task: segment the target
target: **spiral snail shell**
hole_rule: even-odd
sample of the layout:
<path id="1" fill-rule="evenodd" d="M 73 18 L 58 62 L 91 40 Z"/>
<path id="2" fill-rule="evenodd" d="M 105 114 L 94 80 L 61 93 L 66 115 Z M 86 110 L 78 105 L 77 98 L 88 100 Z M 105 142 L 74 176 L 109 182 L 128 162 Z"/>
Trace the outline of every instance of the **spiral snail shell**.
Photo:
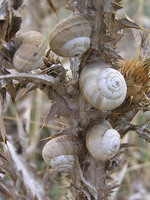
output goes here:
<path id="1" fill-rule="evenodd" d="M 36 31 L 29 31 L 24 33 L 16 35 L 15 39 L 14 40 L 14 44 L 17 50 L 16 51 L 13 58 L 13 64 L 15 67 L 17 71 L 24 72 L 30 71 L 34 69 L 39 67 L 42 63 L 43 58 L 45 50 L 46 50 L 46 41 L 43 35 L 40 33 Z"/>
<path id="2" fill-rule="evenodd" d="M 86 135 L 86 145 L 88 150 L 93 157 L 99 160 L 104 161 L 105 161 L 115 156 L 115 155 L 118 151 L 120 147 L 120 136 L 118 132 L 114 129 L 113 129 L 108 121 L 103 121 L 102 123 L 94 125 L 93 127 L 89 129 Z"/>
<path id="3" fill-rule="evenodd" d="M 69 172 L 73 169 L 74 165 L 74 157 L 79 155 L 78 154 L 80 153 L 81 149 L 81 144 L 77 136 L 71 135 L 61 135 L 63 136 L 59 136 L 52 139 L 48 142 L 47 142 L 42 151 L 42 155 L 46 163 L 50 165 L 52 168 L 56 169 L 61 172 Z"/>
<path id="4" fill-rule="evenodd" d="M 127 90 L 127 88 L 125 80 L 121 73 L 118 71 L 109 67 L 109 66 L 105 64 L 101 66 L 97 65 L 96 65 L 89 67 L 85 67 L 82 71 L 80 75 L 80 79 L 79 82 L 81 91 L 83 95 L 87 102 L 95 108 L 103 110 L 111 110 L 119 106 L 124 100 L 126 96 Z"/>
<path id="5" fill-rule="evenodd" d="M 80 56 L 89 49 L 90 45 L 91 25 L 88 20 L 84 17 L 80 15 L 75 15 L 73 16 L 68 18 L 55 25 L 50 34 L 50 47 L 53 52 L 60 56 L 65 57 L 73 57 Z"/>

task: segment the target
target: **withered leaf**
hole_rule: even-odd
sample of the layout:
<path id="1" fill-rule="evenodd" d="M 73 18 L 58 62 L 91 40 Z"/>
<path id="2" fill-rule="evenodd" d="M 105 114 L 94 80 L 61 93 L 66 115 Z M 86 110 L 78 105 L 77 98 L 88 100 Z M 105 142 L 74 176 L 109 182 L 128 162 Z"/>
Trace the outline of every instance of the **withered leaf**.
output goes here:
<path id="1" fill-rule="evenodd" d="M 13 102 L 14 103 L 15 103 L 16 93 L 15 88 L 13 84 L 12 80 L 8 80 L 10 81 L 7 81 L 7 89 L 8 87 L 7 91 L 10 95 Z"/>
<path id="2" fill-rule="evenodd" d="M 19 31 L 22 21 L 21 17 L 16 16 L 12 13 L 11 21 L 8 27 L 5 39 L 8 43 L 13 36 L 14 38 L 15 33 L 18 31 Z"/>
<path id="3" fill-rule="evenodd" d="M 52 0 L 47 0 L 48 3 L 51 9 L 53 10 L 57 17 L 57 18 L 59 22 L 59 18 L 55 7 L 51 1 Z"/>
<path id="4" fill-rule="evenodd" d="M 13 195 L 9 190 L 5 184 L 3 184 L 5 183 L 1 181 L 0 184 L 0 193 L 4 196 L 12 200 L 16 200 L 16 199 Z"/>
<path id="5" fill-rule="evenodd" d="M 1 0 L 0 3 L 0 21 L 3 20 L 1 21 L 6 20 L 7 13 L 6 12 L 8 6 L 8 2 L 5 1 L 7 0 Z"/>
<path id="6" fill-rule="evenodd" d="M 0 166 L 0 173 L 2 174 L 6 174 L 6 173 Z"/>
<path id="7" fill-rule="evenodd" d="M 12 7 L 16 10 L 22 5 L 23 1 L 24 0 L 12 0 Z"/>
<path id="8" fill-rule="evenodd" d="M 8 161 L 7 157 L 3 154 L 1 148 L 0 151 L 0 157 L 7 161 Z"/>
<path id="9" fill-rule="evenodd" d="M 42 84 L 46 84 L 44 85 L 50 86 L 48 85 L 55 86 L 57 84 L 57 80 L 51 76 L 49 75 L 43 74 L 39 75 L 38 73 L 38 75 L 25 73 L 18 73 L 20 74 L 16 73 L 18 74 L 10 74 L 4 75 L 0 75 L 0 81 L 1 79 L 8 80 L 13 80 L 13 79 L 24 82 L 32 82 Z"/>
<path id="10" fill-rule="evenodd" d="M 116 32 L 122 29 L 126 28 L 130 28 L 141 29 L 141 27 L 137 25 L 137 24 L 133 22 L 128 20 L 129 19 L 123 18 L 122 19 L 116 20 L 116 25 L 115 30 Z"/>
<path id="11" fill-rule="evenodd" d="M 116 11 L 123 8 L 119 3 L 115 2 L 111 2 L 111 4 L 112 4 L 115 11 Z"/>

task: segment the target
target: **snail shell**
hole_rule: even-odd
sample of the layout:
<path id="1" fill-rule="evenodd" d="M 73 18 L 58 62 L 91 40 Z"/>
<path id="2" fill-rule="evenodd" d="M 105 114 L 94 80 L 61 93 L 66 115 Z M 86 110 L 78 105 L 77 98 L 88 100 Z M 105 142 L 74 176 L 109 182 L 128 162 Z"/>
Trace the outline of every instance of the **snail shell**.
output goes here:
<path id="1" fill-rule="evenodd" d="M 85 19 L 85 17 L 79 15 L 75 15 L 73 16 L 68 18 L 62 21 L 55 26 L 50 34 L 50 47 L 53 52 L 60 56 L 65 57 L 73 57 L 80 56 L 89 49 L 90 45 L 91 25 L 87 19 Z"/>
<path id="2" fill-rule="evenodd" d="M 63 172 L 61 171 L 69 172 L 72 168 L 73 170 L 74 162 L 74 156 L 78 156 L 81 150 L 81 144 L 79 141 L 78 137 L 73 135 L 61 135 L 63 136 L 59 136 L 52 139 L 48 142 L 46 144 L 43 149 L 42 154 L 43 157 L 46 163 L 50 165 L 53 168 L 58 169 L 56 170 Z"/>
<path id="3" fill-rule="evenodd" d="M 94 65 L 96 66 L 88 67 L 83 69 L 80 75 L 80 80 L 79 82 L 81 91 L 84 97 L 89 104 L 98 109 L 105 110 L 111 110 L 119 106 L 124 100 L 126 96 L 127 90 L 127 88 L 126 83 L 124 78 L 120 72 L 114 69 L 113 69 L 106 65 L 102 66 Z"/>
<path id="4" fill-rule="evenodd" d="M 86 145 L 88 150 L 93 157 L 99 160 L 104 161 L 105 161 L 115 156 L 115 155 L 118 151 L 120 147 L 120 134 L 114 129 L 113 129 L 108 121 L 104 121 L 103 123 L 96 125 L 89 129 L 86 135 Z"/>
<path id="5" fill-rule="evenodd" d="M 46 41 L 43 35 L 40 33 L 36 31 L 29 31 L 22 34 L 17 35 L 15 39 L 14 40 L 14 45 L 16 46 L 17 50 L 14 55 L 13 60 L 13 64 L 18 71 L 23 72 L 31 71 L 32 70 L 39 67 L 42 63 L 43 58 L 45 50 L 46 50 Z"/>

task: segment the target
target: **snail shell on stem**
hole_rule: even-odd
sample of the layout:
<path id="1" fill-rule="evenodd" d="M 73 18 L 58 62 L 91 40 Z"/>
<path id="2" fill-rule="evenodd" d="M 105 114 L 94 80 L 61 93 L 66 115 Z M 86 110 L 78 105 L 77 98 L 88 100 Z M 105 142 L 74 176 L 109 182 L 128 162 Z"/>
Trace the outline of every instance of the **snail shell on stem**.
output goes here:
<path id="1" fill-rule="evenodd" d="M 40 33 L 36 31 L 29 31 L 24 33 L 16 35 L 16 37 L 14 40 L 14 44 L 17 50 L 16 51 L 13 58 L 13 64 L 15 67 L 17 71 L 24 72 L 30 71 L 34 69 L 39 67 L 42 63 L 43 58 L 45 50 L 46 50 L 46 41 L 43 35 Z"/>
<path id="2" fill-rule="evenodd" d="M 113 129 L 108 121 L 105 121 L 100 124 L 95 125 L 91 128 L 88 131 L 86 135 L 86 145 L 88 150 L 93 157 L 99 160 L 104 161 L 105 161 L 115 156 L 115 155 L 118 151 L 120 147 L 120 134 L 114 129 Z"/>
<path id="3" fill-rule="evenodd" d="M 91 25 L 87 19 L 83 16 L 79 15 L 75 15 L 73 16 L 68 18 L 62 21 L 55 26 L 50 34 L 50 47 L 53 52 L 60 56 L 65 57 L 75 57 L 80 56 L 88 50 L 90 46 L 90 45 Z"/>
<path id="4" fill-rule="evenodd" d="M 73 169 L 74 165 L 74 157 L 79 155 L 78 154 L 80 153 L 81 149 L 81 144 L 77 136 L 71 135 L 61 135 L 63 136 L 59 136 L 52 139 L 48 142 L 46 144 L 43 149 L 42 154 L 43 157 L 46 163 L 50 165 L 52 168 L 56 169 L 61 172 L 69 172 Z"/>
<path id="5" fill-rule="evenodd" d="M 96 65 L 89 67 L 85 67 L 82 71 L 80 75 L 80 78 L 79 82 L 81 91 L 83 95 L 87 102 L 95 108 L 103 110 L 111 110 L 119 106 L 124 100 L 126 96 L 127 90 L 127 88 L 125 80 L 121 73 L 118 71 L 109 67 L 109 66 L 105 64 L 100 66 L 96 64 Z"/>

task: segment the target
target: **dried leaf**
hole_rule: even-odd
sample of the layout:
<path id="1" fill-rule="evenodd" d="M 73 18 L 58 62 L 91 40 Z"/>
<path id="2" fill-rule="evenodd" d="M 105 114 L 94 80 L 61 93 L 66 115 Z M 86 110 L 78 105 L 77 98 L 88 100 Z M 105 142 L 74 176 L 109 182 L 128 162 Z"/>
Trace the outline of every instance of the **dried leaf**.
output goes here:
<path id="1" fill-rule="evenodd" d="M 10 199 L 11 200 L 16 200 L 16 199 L 13 195 L 9 190 L 7 187 L 7 186 L 1 179 L 0 181 L 0 193 L 4 196 Z"/>
<path id="2" fill-rule="evenodd" d="M 116 11 L 123 8 L 119 3 L 115 2 L 111 2 L 111 4 L 112 4 L 115 11 Z"/>
<path id="3" fill-rule="evenodd" d="M 116 32 L 122 29 L 126 28 L 130 28 L 141 29 L 141 27 L 137 25 L 137 24 L 133 22 L 128 20 L 129 19 L 123 18 L 122 19 L 116 20 L 116 25 L 115 30 Z"/>
<path id="4" fill-rule="evenodd" d="M 59 19 L 56 9 L 51 0 L 47 0 L 48 3 L 51 9 L 53 10 L 57 17 L 57 18 L 59 22 Z"/>
<path id="5" fill-rule="evenodd" d="M 5 172 L 0 166 L 0 173 L 2 174 L 6 174 L 6 170 Z"/>
<path id="6" fill-rule="evenodd" d="M 10 80 L 14 79 L 19 81 L 22 82 L 20 81 L 25 82 L 32 82 L 42 84 L 44 84 L 48 86 L 50 85 L 52 86 L 56 85 L 57 81 L 58 80 L 49 75 L 39 75 L 24 73 L 18 73 L 16 74 L 0 75 L 0 79 L 2 80 L 3 79 L 8 80 L 6 79 Z"/>
<path id="7" fill-rule="evenodd" d="M 3 154 L 2 150 L 0 148 L 0 157 L 7 161 L 8 161 L 7 157 Z"/>
<path id="8" fill-rule="evenodd" d="M 23 1 L 24 0 L 12 0 L 12 7 L 16 10 L 22 5 Z"/>
<path id="9" fill-rule="evenodd" d="M 12 17 L 11 15 L 9 20 L 11 20 L 11 22 L 9 24 L 6 34 L 5 39 L 6 41 L 10 41 L 11 38 L 14 37 L 14 36 L 17 31 L 19 31 L 22 21 L 21 17 L 15 16 L 12 12 Z"/>

